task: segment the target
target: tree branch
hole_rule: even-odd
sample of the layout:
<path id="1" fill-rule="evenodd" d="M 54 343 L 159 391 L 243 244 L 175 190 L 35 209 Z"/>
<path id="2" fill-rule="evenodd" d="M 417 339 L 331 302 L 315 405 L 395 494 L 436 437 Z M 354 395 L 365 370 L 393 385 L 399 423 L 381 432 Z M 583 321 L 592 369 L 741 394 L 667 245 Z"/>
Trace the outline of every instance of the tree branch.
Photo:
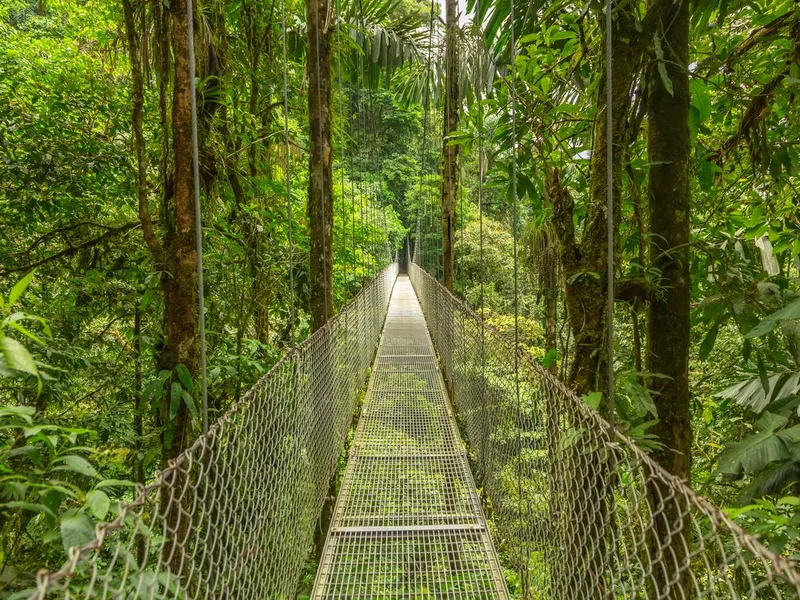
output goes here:
<path id="1" fill-rule="evenodd" d="M 12 273 L 23 271 L 29 271 L 40 266 L 57 260 L 75 255 L 80 251 L 100 244 L 118 235 L 121 235 L 142 225 L 138 221 L 124 224 L 118 227 L 112 227 L 102 234 L 96 237 L 74 246 L 70 246 L 50 256 L 22 265 L 6 269 L 0 272 L 0 277 L 4 277 Z"/>

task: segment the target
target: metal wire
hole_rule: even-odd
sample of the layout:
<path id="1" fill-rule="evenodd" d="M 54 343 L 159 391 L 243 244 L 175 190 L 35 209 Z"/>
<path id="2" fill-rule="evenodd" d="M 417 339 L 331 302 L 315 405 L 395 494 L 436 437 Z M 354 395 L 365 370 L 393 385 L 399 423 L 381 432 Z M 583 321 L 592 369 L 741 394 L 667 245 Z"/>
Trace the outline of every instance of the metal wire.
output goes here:
<path id="1" fill-rule="evenodd" d="M 283 78 L 283 92 L 282 101 L 284 128 L 285 156 L 284 175 L 286 192 L 287 212 L 287 231 L 289 254 L 288 270 L 289 274 L 289 294 L 290 312 L 289 339 L 294 343 L 295 335 L 296 309 L 295 304 L 294 263 L 293 218 L 293 207 L 291 191 L 291 167 L 288 94 L 289 85 L 288 80 L 288 64 L 286 30 L 286 15 L 285 0 L 281 0 L 281 34 Z"/>
<path id="2" fill-rule="evenodd" d="M 613 39 L 612 0 L 605 0 L 606 24 L 605 40 L 606 96 L 606 170 L 607 216 L 607 330 L 606 334 L 608 418 L 612 430 L 615 425 L 615 383 L 614 360 L 614 313 L 615 293 L 614 270 L 614 246 L 615 234 L 614 211 L 613 170 L 614 165 L 613 144 Z"/>
<path id="3" fill-rule="evenodd" d="M 488 506 L 498 551 L 514 566 L 523 564 L 526 597 L 571 600 L 581 599 L 800 598 L 800 575 L 793 564 L 772 553 L 679 479 L 667 473 L 625 436 L 611 429 L 606 421 L 521 349 L 517 350 L 522 411 L 517 409 L 514 362 L 515 347 L 417 265 L 411 264 L 408 271 L 429 324 L 434 342 L 446 378 L 458 391 L 455 401 Z M 517 487 L 516 472 L 520 469 L 522 486 Z M 677 519 L 665 523 L 665 515 L 677 515 Z M 657 531 L 668 531 L 667 537 L 658 537 Z"/>
<path id="4" fill-rule="evenodd" d="M 507 592 L 469 467 L 422 313 L 408 278 L 400 275 L 395 285 L 373 374 L 370 381 L 315 586 L 312 599 L 357 598 L 508 598 Z"/>
<path id="5" fill-rule="evenodd" d="M 197 264 L 198 315 L 199 323 L 200 349 L 199 357 L 200 363 L 202 425 L 204 434 L 208 432 L 209 421 L 208 414 L 207 380 L 206 332 L 204 294 L 203 241 L 200 190 L 198 136 L 198 124 L 196 90 L 196 70 L 194 40 L 194 16 L 192 0 L 186 0 L 188 48 L 188 60 L 190 87 L 191 134 L 192 152 L 193 193 L 195 218 L 195 237 Z"/>
<path id="6" fill-rule="evenodd" d="M 360 390 L 366 382 L 398 266 L 389 266 L 322 328 L 288 353 L 227 413 L 149 485 L 140 489 L 134 502 L 122 507 L 117 519 L 97 527 L 97 538 L 87 545 L 70 549 L 68 562 L 56 572 L 40 572 L 30 598 L 243 598 L 294 598 L 304 564 L 313 544 L 314 530 L 350 428 Z M 178 515 L 174 521 L 164 515 Z"/>

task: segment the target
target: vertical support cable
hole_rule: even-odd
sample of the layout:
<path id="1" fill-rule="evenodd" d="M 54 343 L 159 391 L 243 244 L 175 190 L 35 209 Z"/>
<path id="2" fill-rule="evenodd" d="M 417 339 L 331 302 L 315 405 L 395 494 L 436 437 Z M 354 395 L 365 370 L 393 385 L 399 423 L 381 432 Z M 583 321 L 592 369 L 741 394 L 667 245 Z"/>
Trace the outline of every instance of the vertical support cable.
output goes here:
<path id="1" fill-rule="evenodd" d="M 196 247 L 198 284 L 197 282 L 200 340 L 200 366 L 202 417 L 203 435 L 207 434 L 209 425 L 208 412 L 207 385 L 206 337 L 205 318 L 203 266 L 203 241 L 200 196 L 198 127 L 196 92 L 196 73 L 194 39 L 193 6 L 192 0 L 186 0 L 187 16 L 189 76 L 190 82 L 190 96 L 193 182 L 195 217 L 195 237 Z"/>
<path id="2" fill-rule="evenodd" d="M 522 507 L 523 499 L 522 476 L 522 441 L 521 428 L 523 423 L 519 374 L 519 299 L 518 234 L 519 222 L 516 174 L 517 167 L 516 160 L 516 104 L 517 100 L 515 59 L 516 55 L 515 18 L 515 5 L 514 0 L 510 0 L 510 57 L 511 133 L 511 178 L 513 209 L 513 269 L 514 283 L 513 287 L 514 323 L 514 383 L 516 400 L 517 420 L 518 424 L 516 430 L 518 451 L 517 470 L 517 482 L 519 502 L 519 528 L 520 542 L 524 549 L 524 566 L 521 565 L 521 571 L 527 570 L 530 560 L 528 546 L 524 539 L 524 523 Z M 526 573 L 520 572 L 524 598 L 528 597 L 528 581 Z"/>
<path id="3" fill-rule="evenodd" d="M 477 35 L 478 73 L 476 91 L 476 99 L 478 110 L 478 197 L 479 221 L 479 284 L 481 340 L 481 387 L 482 431 L 488 431 L 488 423 L 486 401 L 486 342 L 485 309 L 484 241 L 483 230 L 483 199 L 484 123 L 482 101 L 483 73 L 483 45 L 482 17 L 480 0 L 476 0 L 476 15 L 478 19 Z M 488 454 L 487 450 L 488 434 L 481 440 L 482 466 L 485 489 L 488 482 Z"/>
<path id="4" fill-rule="evenodd" d="M 615 295 L 614 276 L 614 207 L 613 174 L 613 99 L 612 84 L 613 80 L 612 25 L 612 0 L 606 0 L 605 4 L 606 12 L 606 56 L 606 166 L 607 208 L 607 353 L 608 400 L 609 406 L 608 417 L 611 428 L 612 442 L 615 423 L 615 401 L 614 397 L 615 387 L 614 360 L 614 299 Z"/>
<path id="5" fill-rule="evenodd" d="M 290 343 L 294 342 L 294 332 L 296 316 L 294 280 L 293 233 L 293 210 L 291 194 L 290 159 L 289 120 L 288 97 L 288 67 L 286 33 L 285 0 L 281 0 L 282 51 L 283 57 L 283 100 L 285 147 L 285 171 L 284 171 L 287 206 L 288 239 L 289 247 L 289 266 L 290 330 Z"/>
<path id="6" fill-rule="evenodd" d="M 429 25 L 428 52 L 426 67 L 423 73 L 425 89 L 424 94 L 423 134 L 420 152 L 420 168 L 417 203 L 417 237 L 414 261 L 424 269 L 424 231 L 422 226 L 424 217 L 427 213 L 427 202 L 422 203 L 425 193 L 423 184 L 425 180 L 424 174 L 425 164 L 425 157 L 427 149 L 427 139 L 429 116 L 431 67 L 432 57 L 432 43 L 435 1 L 431 0 L 430 6 Z"/>

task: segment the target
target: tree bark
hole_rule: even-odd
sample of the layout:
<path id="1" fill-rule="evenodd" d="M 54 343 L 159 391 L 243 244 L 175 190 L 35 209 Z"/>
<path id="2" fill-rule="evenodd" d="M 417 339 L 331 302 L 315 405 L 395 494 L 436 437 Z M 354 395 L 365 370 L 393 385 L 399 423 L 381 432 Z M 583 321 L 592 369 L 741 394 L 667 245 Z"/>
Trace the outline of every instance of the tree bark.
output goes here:
<path id="1" fill-rule="evenodd" d="M 446 82 L 444 116 L 442 207 L 442 223 L 443 281 L 445 287 L 452 292 L 454 279 L 454 234 L 456 226 L 456 203 L 458 188 L 458 167 L 459 145 L 448 145 L 448 137 L 458 129 L 460 108 L 458 37 L 458 0 L 446 0 L 446 41 L 445 58 Z"/>
<path id="2" fill-rule="evenodd" d="M 673 91 L 668 90 L 656 60 L 648 70 L 648 113 L 649 125 L 647 143 L 650 166 L 648 187 L 650 228 L 650 254 L 652 263 L 661 273 L 661 293 L 652 295 L 648 322 L 647 357 L 649 372 L 666 376 L 651 379 L 648 386 L 653 390 L 659 420 L 653 431 L 665 448 L 654 452 L 655 459 L 671 473 L 688 481 L 690 477 L 692 435 L 691 430 L 688 364 L 690 337 L 690 283 L 689 264 L 690 208 L 689 165 L 691 151 L 689 125 L 690 93 L 688 69 L 690 16 L 688 0 L 655 0 L 658 22 L 657 34 L 665 54 L 663 63 Z M 666 539 L 677 567 L 681 566 L 686 569 L 670 591 L 669 597 L 689 598 L 691 583 L 686 550 L 691 541 L 691 532 L 685 519 L 679 533 L 675 531 L 681 524 L 681 508 L 677 499 L 664 506 L 658 506 L 667 491 L 655 489 L 658 484 L 651 484 L 651 499 L 654 510 L 663 509 L 656 518 L 654 535 L 663 546 Z M 662 595 L 669 581 L 654 582 Z"/>
<path id="3" fill-rule="evenodd" d="M 307 205 L 310 233 L 310 248 L 309 297 L 313 331 L 323 328 L 333 314 L 333 167 L 331 107 L 331 45 L 332 31 L 329 27 L 330 0 L 307 0 L 306 15 L 308 41 L 307 48 L 308 105 L 310 126 L 309 155 L 309 180 Z M 319 469 L 335 474 L 335 464 L 327 464 L 334 442 L 330 419 L 333 410 L 330 391 L 334 386 L 334 374 L 329 357 L 331 351 L 329 339 L 324 337 L 320 342 L 320 352 L 311 380 L 314 397 L 319 399 L 317 410 L 321 417 L 315 422 L 315 445 L 312 454 Z M 317 559 L 321 558 L 335 496 L 335 477 L 327 490 L 315 536 Z"/>
<path id="4" fill-rule="evenodd" d="M 159 369 L 175 372 L 176 365 L 183 364 L 192 376 L 196 375 L 198 359 L 197 330 L 198 326 L 197 293 L 197 254 L 195 244 L 195 221 L 192 165 L 191 104 L 188 54 L 188 17 L 184 1 L 171 4 L 171 40 L 174 59 L 172 117 L 172 145 L 174 169 L 172 182 L 171 211 L 166 209 L 167 216 L 162 245 L 164 249 L 163 269 L 160 282 L 164 300 L 164 325 L 165 345 L 159 357 Z M 159 420 L 162 427 L 162 467 L 165 468 L 188 447 L 191 430 L 187 406 L 181 401 L 174 416 L 170 416 L 170 394 L 167 390 L 159 410 Z M 163 551 L 172 572 L 179 573 L 183 567 L 190 527 L 180 503 L 189 497 L 177 494 L 163 508 L 166 541 Z M 171 474 L 171 485 L 176 489 L 184 488 L 186 475 L 179 470 Z M 174 374 L 170 384 L 178 380 Z"/>
<path id="5" fill-rule="evenodd" d="M 306 4 L 306 15 L 308 42 L 307 60 L 308 90 L 308 103 L 310 126 L 310 145 L 308 200 L 307 204 L 310 232 L 310 308 L 313 331 L 323 327 L 332 316 L 333 306 L 333 256 L 332 249 L 333 227 L 333 173 L 331 103 L 331 76 L 330 69 L 332 32 L 328 26 L 330 6 L 328 0 L 309 0 Z"/>

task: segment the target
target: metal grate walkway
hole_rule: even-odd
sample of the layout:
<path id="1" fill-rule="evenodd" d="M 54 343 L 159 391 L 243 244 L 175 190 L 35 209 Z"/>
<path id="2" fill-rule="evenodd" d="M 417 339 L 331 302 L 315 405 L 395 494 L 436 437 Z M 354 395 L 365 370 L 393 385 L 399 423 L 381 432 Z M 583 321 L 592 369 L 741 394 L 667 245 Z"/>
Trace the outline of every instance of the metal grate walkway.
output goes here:
<path id="1" fill-rule="evenodd" d="M 395 282 L 385 326 L 335 510 L 312 598 L 317 599 L 407 598 L 472 599 L 509 598 L 459 435 L 421 309 L 408 277 L 402 274 Z"/>

